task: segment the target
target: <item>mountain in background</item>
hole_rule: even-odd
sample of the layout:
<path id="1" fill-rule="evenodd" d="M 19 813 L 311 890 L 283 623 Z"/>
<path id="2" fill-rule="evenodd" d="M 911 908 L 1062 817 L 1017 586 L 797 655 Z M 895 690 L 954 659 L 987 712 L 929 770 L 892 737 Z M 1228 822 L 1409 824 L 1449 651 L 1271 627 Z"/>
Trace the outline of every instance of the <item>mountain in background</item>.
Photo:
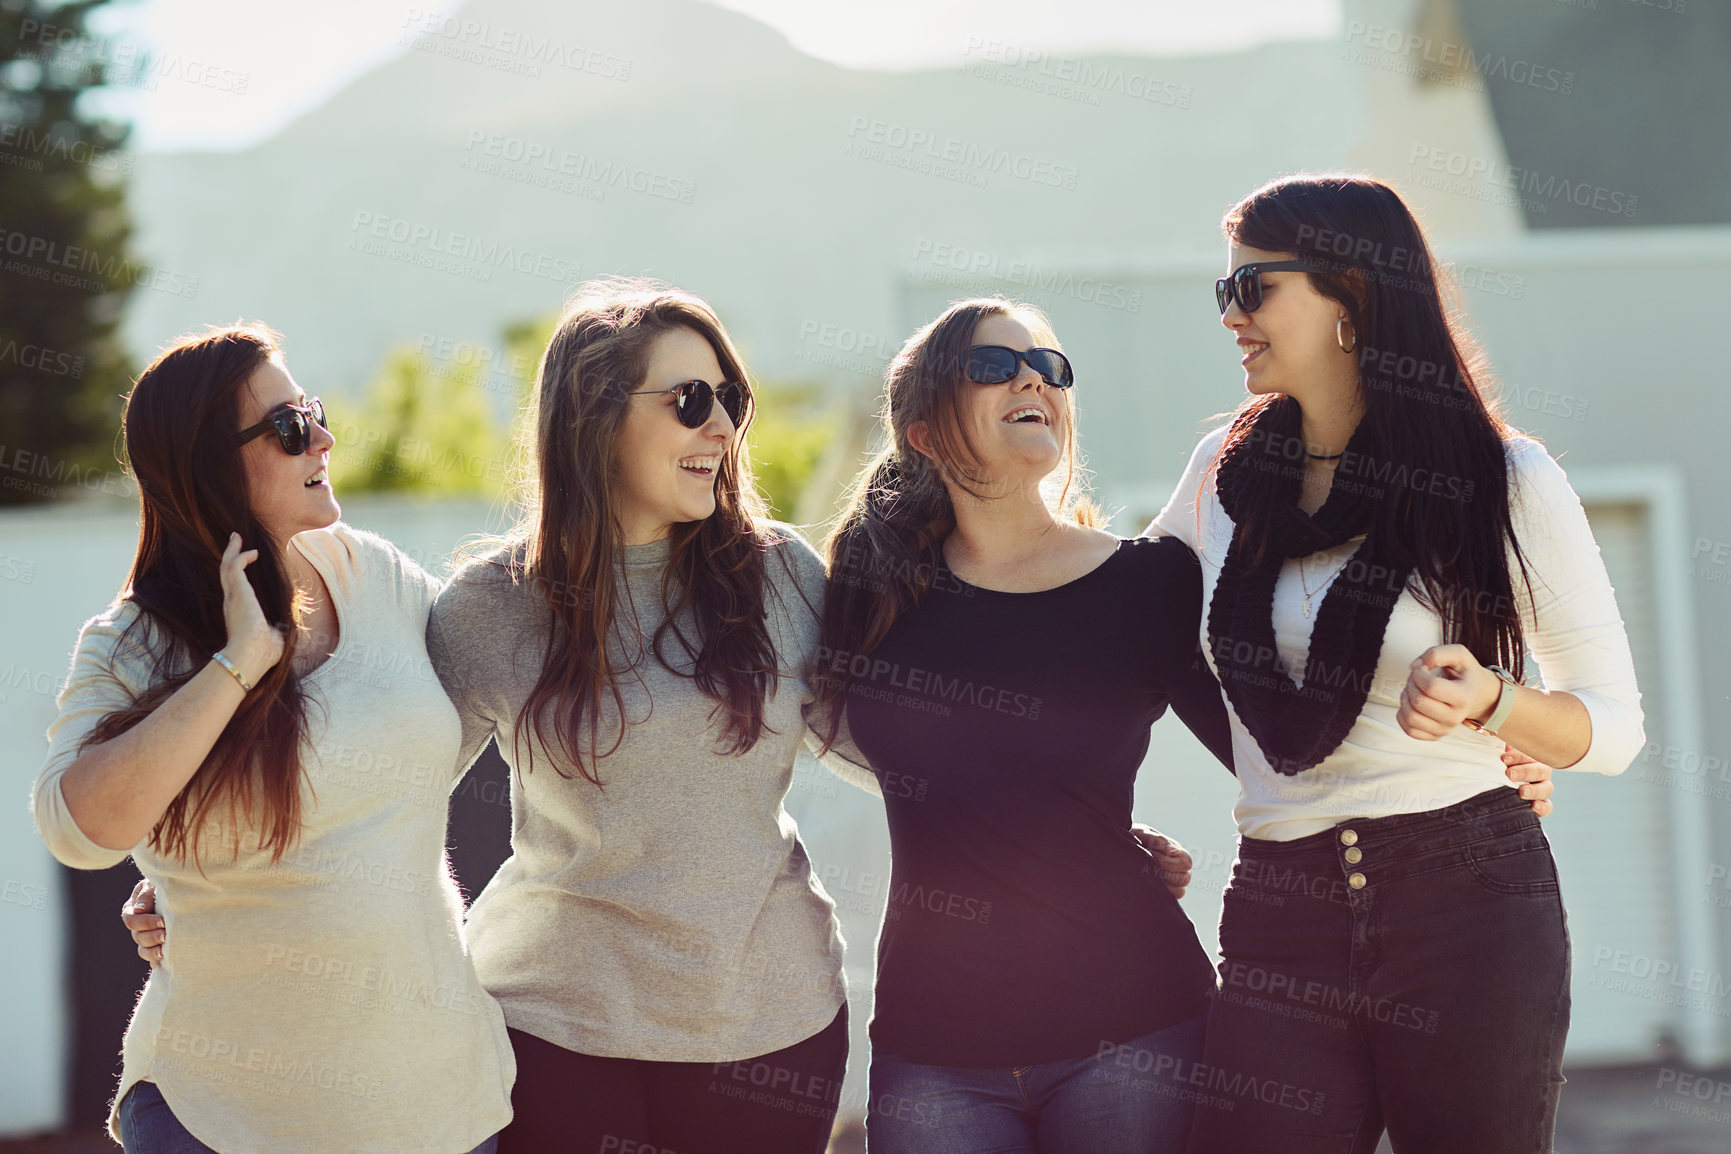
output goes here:
<path id="1" fill-rule="evenodd" d="M 904 316 L 897 286 L 913 277 L 1040 298 L 1052 268 L 1083 262 L 1104 278 L 1155 253 L 1221 254 L 1218 224 L 1223 209 L 1272 175 L 1305 169 L 1364 167 L 1397 181 L 1415 173 L 1413 140 L 1441 154 L 1502 157 L 1485 95 L 1463 87 L 1418 85 L 1397 71 L 1345 61 L 1339 40 L 1273 44 L 1229 56 L 1048 58 L 1033 62 L 1005 47 L 957 45 L 956 67 L 905 73 L 851 71 L 804 56 L 761 22 L 695 0 L 474 0 L 448 20 L 406 24 L 406 50 L 260 146 L 238 153 L 139 156 L 133 190 L 141 250 L 158 266 L 197 280 L 196 297 L 139 291 L 127 322 L 128 339 L 141 356 L 190 326 L 257 316 L 286 332 L 292 367 L 309 392 L 344 393 L 366 380 L 392 345 L 415 344 L 438 356 L 468 341 L 496 348 L 505 323 L 556 311 L 575 281 L 601 274 L 651 275 L 697 291 L 715 304 L 762 376 L 864 381 L 922 317 Z M 1415 199 L 1439 237 L 1505 235 L 1522 227 L 1518 211 L 1473 196 L 1414 186 Z"/>

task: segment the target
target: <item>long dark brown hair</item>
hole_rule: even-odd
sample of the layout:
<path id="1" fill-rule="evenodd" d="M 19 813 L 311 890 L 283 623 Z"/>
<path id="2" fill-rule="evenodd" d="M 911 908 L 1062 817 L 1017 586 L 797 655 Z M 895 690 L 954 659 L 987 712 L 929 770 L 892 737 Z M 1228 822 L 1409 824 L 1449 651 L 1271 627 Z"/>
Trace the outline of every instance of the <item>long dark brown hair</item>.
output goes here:
<path id="1" fill-rule="evenodd" d="M 82 749 L 112 739 L 135 726 L 198 672 L 227 639 L 219 566 L 231 532 L 260 554 L 245 570 L 267 621 L 288 627 L 284 655 L 243 700 L 199 768 L 152 829 L 149 844 L 161 854 L 198 862 L 201 839 L 219 813 L 234 827 L 256 828 L 260 847 L 278 860 L 301 831 L 301 743 L 308 729 L 308 703 L 292 668 L 297 620 L 295 593 L 282 549 L 254 516 L 240 448 L 234 444 L 250 379 L 267 361 L 281 356 L 281 338 L 264 325 L 250 322 L 181 337 L 142 372 L 126 400 L 123 424 L 125 456 L 139 487 L 140 535 L 134 562 L 119 599 L 140 610 L 121 643 L 135 645 L 155 662 L 150 687 L 129 707 L 106 715 L 84 739 Z"/>
<path id="2" fill-rule="evenodd" d="M 545 351 L 525 428 L 524 512 L 507 558 L 515 579 L 528 581 L 552 614 L 539 677 L 515 723 L 515 742 L 532 733 L 558 760 L 567 759 L 585 779 L 601 786 L 597 763 L 625 740 L 626 719 L 616 671 L 608 659 L 607 643 L 618 616 L 623 543 L 617 521 L 615 446 L 629 406 L 629 392 L 643 387 L 654 344 L 674 329 L 691 329 L 709 344 L 727 381 L 747 382 L 746 368 L 714 310 L 693 294 L 649 282 L 618 280 L 586 284 L 565 311 Z M 672 640 L 695 659 L 691 677 L 726 717 L 720 748 L 731 754 L 750 750 L 765 730 L 764 704 L 778 667 L 765 618 L 765 558 L 777 536 L 766 528 L 767 508 L 753 481 L 746 446 L 749 409 L 717 470 L 715 513 L 701 521 L 675 524 L 662 589 L 667 614 L 653 636 L 649 651 L 670 670 L 665 647 Z M 619 726 L 609 749 L 599 749 L 605 695 Z M 686 637 L 679 618 L 688 607 L 695 637 Z"/>
<path id="3" fill-rule="evenodd" d="M 1358 174 L 1285 176 L 1257 189 L 1227 211 L 1222 228 L 1233 243 L 1311 261 L 1318 270 L 1304 273 L 1318 292 L 1343 306 L 1355 334 L 1363 416 L 1385 461 L 1452 481 L 1439 492 L 1408 484 L 1381 485 L 1372 528 L 1414 570 L 1420 601 L 1441 616 L 1444 640 L 1465 645 L 1482 664 L 1499 664 L 1520 676 L 1524 649 L 1509 559 L 1512 554 L 1526 583 L 1526 564 L 1512 525 L 1506 443 L 1514 434 L 1488 390 L 1491 378 L 1483 353 L 1467 332 L 1451 275 L 1438 265 L 1410 208 L 1389 184 Z M 1297 403 L 1278 393 L 1244 401 L 1235 413 L 1220 454 L 1249 437 L 1256 419 L 1273 406 Z M 1264 515 L 1253 509 L 1239 520 L 1247 542 L 1265 541 Z"/>
<path id="4" fill-rule="evenodd" d="M 847 507 L 825 543 L 829 575 L 824 599 L 820 652 L 827 657 L 814 675 L 814 687 L 824 712 L 825 744 L 835 740 L 851 678 L 848 669 L 854 658 L 874 652 L 898 617 L 918 604 L 942 572 L 942 544 L 955 526 L 955 512 L 945 479 L 963 491 L 981 496 L 989 483 L 967 430 L 962 401 L 963 390 L 979 387 L 965 380 L 964 367 L 977 327 L 987 316 L 1002 315 L 1020 319 L 1044 346 L 1059 347 L 1049 321 L 1037 308 L 1001 297 L 959 300 L 912 335 L 886 369 L 882 422 L 886 446 L 858 477 Z M 1068 390 L 1053 390 L 1067 417 L 1061 466 L 1044 488 L 1048 502 L 1080 523 L 1093 526 L 1100 519 L 1080 476 L 1074 407 Z M 924 421 L 935 453 L 930 458 L 912 447 L 909 429 Z"/>

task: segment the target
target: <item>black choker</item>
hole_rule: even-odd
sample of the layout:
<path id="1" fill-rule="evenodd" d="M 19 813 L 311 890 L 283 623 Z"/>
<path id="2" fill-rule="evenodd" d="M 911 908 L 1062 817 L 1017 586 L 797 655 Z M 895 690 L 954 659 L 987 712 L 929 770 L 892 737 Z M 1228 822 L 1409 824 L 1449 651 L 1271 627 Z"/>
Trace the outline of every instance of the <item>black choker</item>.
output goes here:
<path id="1" fill-rule="evenodd" d="M 1338 460 L 1344 457 L 1344 452 L 1332 455 L 1322 455 L 1306 452 L 1309 459 L 1327 461 Z"/>

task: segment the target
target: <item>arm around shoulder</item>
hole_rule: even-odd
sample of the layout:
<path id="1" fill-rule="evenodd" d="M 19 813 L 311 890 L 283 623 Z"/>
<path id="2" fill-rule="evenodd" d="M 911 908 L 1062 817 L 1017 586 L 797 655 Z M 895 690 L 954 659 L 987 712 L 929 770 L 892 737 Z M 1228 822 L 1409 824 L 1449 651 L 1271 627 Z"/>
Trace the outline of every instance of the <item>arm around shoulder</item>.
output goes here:
<path id="1" fill-rule="evenodd" d="M 428 617 L 426 639 L 428 658 L 446 694 L 457 711 L 462 727 L 459 753 L 453 769 L 457 780 L 468 770 L 497 732 L 497 725 L 483 707 L 481 689 L 502 674 L 481 669 L 482 663 L 496 657 L 501 640 L 500 617 L 501 599 L 521 591 L 511 587 L 503 572 L 489 572 L 490 560 L 475 560 L 459 569 L 437 594 Z"/>
<path id="2" fill-rule="evenodd" d="M 827 770 L 842 780 L 876 797 L 882 798 L 882 786 L 864 754 L 855 745 L 847 728 L 845 707 L 838 719 L 837 732 L 828 749 L 824 749 L 823 737 L 828 731 L 829 723 L 825 712 L 815 701 L 803 707 L 807 726 L 805 745 Z"/>
<path id="3" fill-rule="evenodd" d="M 1145 610 L 1153 614 L 1149 650 L 1160 657 L 1160 681 L 1174 711 L 1199 741 L 1230 771 L 1236 774 L 1229 721 L 1221 688 L 1201 648 L 1202 582 L 1200 564 L 1194 552 L 1177 540 L 1164 539 L 1143 547 L 1158 550 L 1160 596 L 1149 599 Z"/>
<path id="4" fill-rule="evenodd" d="M 1183 474 L 1163 508 L 1141 535 L 1151 537 L 1176 536 L 1194 551 L 1200 538 L 1202 501 L 1213 462 L 1226 435 L 1226 427 L 1210 431 L 1195 445 Z"/>
<path id="5" fill-rule="evenodd" d="M 822 556 L 792 525 L 772 522 L 770 529 L 779 539 L 773 547 L 774 557 L 771 561 L 771 587 L 794 586 L 783 596 L 784 608 L 790 613 L 810 613 L 810 647 L 805 657 L 808 678 L 825 655 L 820 643 L 823 602 L 828 577 Z M 805 745 L 827 770 L 844 781 L 872 795 L 882 797 L 880 783 L 847 731 L 845 709 L 836 720 L 836 735 L 826 751 L 824 739 L 831 725 L 828 713 L 813 699 L 801 707 L 806 724 Z"/>

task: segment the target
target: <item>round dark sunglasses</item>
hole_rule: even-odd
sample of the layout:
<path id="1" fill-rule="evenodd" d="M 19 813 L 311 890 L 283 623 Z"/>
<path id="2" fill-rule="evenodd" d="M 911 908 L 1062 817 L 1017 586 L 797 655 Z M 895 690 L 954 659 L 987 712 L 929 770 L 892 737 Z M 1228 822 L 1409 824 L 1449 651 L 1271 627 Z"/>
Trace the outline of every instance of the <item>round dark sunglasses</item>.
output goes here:
<path id="1" fill-rule="evenodd" d="M 1024 362 L 1050 386 L 1061 389 L 1071 387 L 1074 382 L 1072 366 L 1064 354 L 1054 349 L 1037 347 L 1024 351 L 996 345 L 972 346 L 969 351 L 965 367 L 967 377 L 978 384 L 993 385 L 1013 380 Z"/>
<path id="2" fill-rule="evenodd" d="M 727 381 L 713 387 L 701 378 L 680 383 L 665 389 L 633 391 L 627 395 L 659 395 L 671 393 L 675 396 L 675 413 L 681 424 L 688 428 L 700 428 L 710 419 L 715 401 L 719 401 L 722 408 L 736 428 L 740 425 L 750 398 L 748 385 Z"/>
<path id="3" fill-rule="evenodd" d="M 310 445 L 312 423 L 316 422 L 320 428 L 329 428 L 322 403 L 318 397 L 312 397 L 303 405 L 285 405 L 273 411 L 262 420 L 237 434 L 234 443 L 237 447 L 274 430 L 284 452 L 290 455 L 303 455 Z"/>
<path id="4" fill-rule="evenodd" d="M 1247 314 L 1255 312 L 1263 302 L 1263 290 L 1260 279 L 1260 273 L 1279 271 L 1317 271 L 1316 266 L 1306 261 L 1281 261 L 1245 264 L 1235 269 L 1230 276 L 1216 280 L 1216 299 L 1222 316 L 1235 299 L 1241 310 Z"/>

